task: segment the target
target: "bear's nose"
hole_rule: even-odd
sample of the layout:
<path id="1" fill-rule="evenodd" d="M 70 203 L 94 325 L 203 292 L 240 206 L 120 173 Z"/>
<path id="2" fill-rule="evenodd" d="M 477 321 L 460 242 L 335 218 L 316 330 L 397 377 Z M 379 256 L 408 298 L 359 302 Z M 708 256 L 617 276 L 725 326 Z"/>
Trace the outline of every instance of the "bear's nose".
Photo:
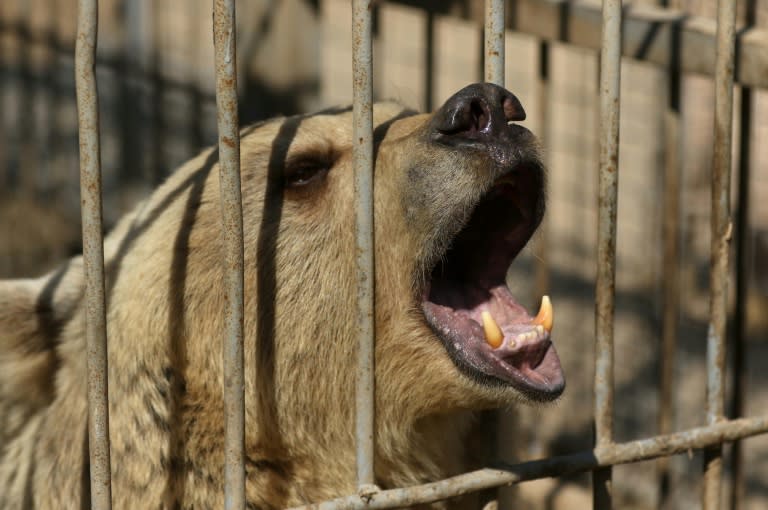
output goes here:
<path id="1" fill-rule="evenodd" d="M 526 115 L 520 102 L 516 96 L 502 87 L 488 83 L 475 83 L 464 88 L 452 96 L 434 115 L 432 121 L 433 128 L 442 135 L 452 137 L 474 139 L 499 136 L 506 129 L 508 122 L 525 120 Z"/>

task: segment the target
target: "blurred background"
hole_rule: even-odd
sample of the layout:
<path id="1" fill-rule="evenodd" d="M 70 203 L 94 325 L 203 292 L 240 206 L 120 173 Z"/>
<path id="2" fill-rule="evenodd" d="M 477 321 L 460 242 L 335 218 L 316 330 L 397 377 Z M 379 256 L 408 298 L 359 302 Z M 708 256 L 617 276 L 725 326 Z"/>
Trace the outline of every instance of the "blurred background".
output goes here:
<path id="1" fill-rule="evenodd" d="M 705 353 L 708 316 L 710 175 L 712 155 L 715 0 L 628 1 L 622 70 L 616 333 L 616 377 L 615 440 L 624 441 L 658 434 L 662 404 L 671 403 L 667 432 L 705 424 Z M 598 0 L 514 0 L 507 2 L 506 86 L 520 98 L 529 116 L 524 124 L 542 138 L 550 170 L 548 219 L 542 232 L 511 268 L 510 285 L 529 308 L 537 308 L 541 293 L 551 294 L 557 313 L 555 339 L 570 384 L 560 402 L 542 409 L 523 409 L 500 418 L 500 451 L 508 462 L 591 449 L 598 132 L 597 94 L 600 15 Z M 105 219 L 108 228 L 180 164 L 217 140 L 210 0 L 101 0 L 97 73 L 100 103 Z M 0 277 L 37 276 L 80 250 L 78 152 L 73 63 L 76 0 L 1 0 L 0 5 Z M 242 125 L 275 115 L 287 115 L 352 102 L 350 2 L 346 0 L 250 0 L 237 3 L 240 118 Z M 746 339 L 746 368 L 735 370 L 729 354 L 729 402 L 733 402 L 735 374 L 743 374 L 746 387 L 737 390 L 745 415 L 765 414 L 768 404 L 768 126 L 768 27 L 768 0 L 737 0 L 739 29 L 752 28 L 740 47 L 754 57 L 742 60 L 737 79 L 750 86 L 748 115 L 740 113 L 743 88 L 736 87 L 733 208 L 745 212 L 739 254 L 744 285 L 733 331 Z M 424 111 L 433 109 L 464 85 L 483 79 L 482 0 L 400 0 L 375 3 L 375 94 Z M 666 480 L 661 484 L 656 461 L 614 468 L 616 508 L 699 508 L 701 457 L 695 453 L 670 459 Z M 559 509 L 590 507 L 588 475 L 526 483 L 504 496 L 524 508 Z M 745 441 L 742 509 L 768 508 L 768 436 Z M 671 260 L 678 262 L 679 307 L 666 334 L 677 339 L 673 357 L 663 353 L 661 342 L 669 276 L 663 268 Z M 672 396 L 660 398 L 661 359 L 672 362 Z M 677 253 L 665 255 L 665 225 L 676 218 Z M 664 199 L 674 182 L 669 176 L 680 176 L 679 204 Z M 739 165 L 750 168 L 739 196 Z"/>

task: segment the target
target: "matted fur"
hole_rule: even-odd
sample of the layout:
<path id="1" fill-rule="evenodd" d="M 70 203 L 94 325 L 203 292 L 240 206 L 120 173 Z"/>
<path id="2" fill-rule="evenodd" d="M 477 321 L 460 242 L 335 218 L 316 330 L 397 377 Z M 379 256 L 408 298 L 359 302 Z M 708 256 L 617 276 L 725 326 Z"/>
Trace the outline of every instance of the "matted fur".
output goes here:
<path id="1" fill-rule="evenodd" d="M 246 471 L 248 508 L 280 508 L 354 493 L 355 289 L 353 186 L 351 159 L 351 112 L 341 109 L 311 116 L 277 119 L 244 130 L 241 145 L 245 249 Z M 153 195 L 119 223 L 105 243 L 108 307 L 110 428 L 114 508 L 223 508 L 223 436 L 222 375 L 223 300 L 217 151 L 209 149 L 180 168 Z M 470 469 L 467 433 L 473 425 L 473 410 L 508 404 L 519 397 L 513 389 L 488 387 L 461 375 L 425 322 L 414 295 L 425 270 L 467 218 L 472 206 L 495 179 L 485 157 L 435 145 L 424 135 L 430 116 L 406 114 L 400 105 L 385 103 L 375 106 L 377 156 L 375 190 L 376 264 L 376 477 L 382 487 L 406 486 L 438 479 Z M 81 509 L 88 501 L 87 418 L 82 261 L 77 257 L 53 273 L 36 280 L 0 282 L 0 508 Z M 328 175 L 298 189 L 284 189 L 284 174 L 307 164 L 329 164 Z"/>

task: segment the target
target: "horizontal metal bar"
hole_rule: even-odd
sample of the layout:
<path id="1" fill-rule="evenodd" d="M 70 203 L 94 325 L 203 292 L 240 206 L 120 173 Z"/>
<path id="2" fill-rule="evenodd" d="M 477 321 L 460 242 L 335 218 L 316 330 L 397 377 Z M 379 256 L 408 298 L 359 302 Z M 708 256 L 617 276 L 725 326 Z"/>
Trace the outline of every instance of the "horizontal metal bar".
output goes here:
<path id="1" fill-rule="evenodd" d="M 349 510 L 382 509 L 430 503 L 486 489 L 519 482 L 592 470 L 600 467 L 637 462 L 681 453 L 768 432 L 768 415 L 749 419 L 738 419 L 667 435 L 623 443 L 614 443 L 606 447 L 578 453 L 522 463 L 515 465 L 483 469 L 431 483 L 412 487 L 382 491 L 364 498 L 357 495 L 348 496 L 316 504 L 297 507 L 290 510 Z"/>
<path id="2" fill-rule="evenodd" d="M 684 11 L 643 4 L 624 5 L 623 56 L 655 64 L 665 68 L 678 59 L 682 73 L 698 73 L 715 76 L 716 23 L 712 19 L 690 15 Z M 601 3 L 597 0 L 517 0 L 510 3 L 511 15 L 506 18 L 515 22 L 508 28 L 551 41 L 562 41 L 584 48 L 600 50 Z M 764 28 L 751 28 L 740 31 L 737 35 L 737 82 L 743 85 L 768 89 L 768 31 Z M 445 14 L 459 15 L 478 23 L 482 23 L 477 10 L 470 9 L 448 8 L 454 2 L 445 2 Z M 672 50 L 670 40 L 674 31 L 679 31 L 679 56 Z M 389 0 L 418 7 L 423 5 L 423 0 Z"/>
<path id="3" fill-rule="evenodd" d="M 101 178 L 98 101 L 95 71 L 95 61 L 98 26 L 98 4 L 96 0 L 78 0 L 78 22 L 75 52 L 75 77 L 77 101 L 80 157 L 80 182 L 84 269 L 86 286 L 85 293 L 87 366 L 89 463 L 91 508 L 105 510 L 111 509 L 111 474 L 108 395 L 108 367 L 106 326 Z"/>
<path id="4" fill-rule="evenodd" d="M 224 377 L 225 436 L 224 441 L 225 509 L 245 509 L 245 485 L 244 452 L 245 430 L 243 328 L 244 312 L 244 257 L 240 170 L 240 150 L 237 91 L 235 19 L 235 0 L 215 0 L 213 8 L 213 28 L 215 53 L 220 187 L 222 210 L 222 230 L 224 249 L 224 282 L 227 294 L 225 314 L 225 337 L 222 342 Z"/>

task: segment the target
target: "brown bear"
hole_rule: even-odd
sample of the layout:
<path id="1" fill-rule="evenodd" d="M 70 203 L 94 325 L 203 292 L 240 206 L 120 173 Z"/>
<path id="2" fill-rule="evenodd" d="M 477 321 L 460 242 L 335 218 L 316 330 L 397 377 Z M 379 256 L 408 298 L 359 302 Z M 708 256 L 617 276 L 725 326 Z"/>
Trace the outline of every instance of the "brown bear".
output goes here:
<path id="1" fill-rule="evenodd" d="M 516 96 L 495 85 L 474 84 L 458 92 L 433 114 L 418 115 L 390 102 L 375 105 L 375 176 L 376 484 L 385 489 L 437 480 L 470 468 L 467 438 L 477 410 L 556 398 L 564 388 L 562 370 L 549 336 L 553 313 L 546 299 L 535 318 L 516 302 L 505 283 L 508 266 L 533 234 L 544 212 L 544 171 L 533 134 L 515 123 L 526 116 Z M 354 412 L 356 347 L 354 218 L 350 108 L 276 119 L 244 129 L 241 144 L 245 256 L 246 468 L 248 508 L 284 508 L 355 493 Z M 217 150 L 211 148 L 183 166 L 118 225 L 105 242 L 112 491 L 114 508 L 223 508 L 223 422 L 221 345 L 224 327 Z M 89 499 L 86 380 L 82 260 L 77 257 L 43 279 L 0 282 L 0 508 L 83 508 Z"/>

